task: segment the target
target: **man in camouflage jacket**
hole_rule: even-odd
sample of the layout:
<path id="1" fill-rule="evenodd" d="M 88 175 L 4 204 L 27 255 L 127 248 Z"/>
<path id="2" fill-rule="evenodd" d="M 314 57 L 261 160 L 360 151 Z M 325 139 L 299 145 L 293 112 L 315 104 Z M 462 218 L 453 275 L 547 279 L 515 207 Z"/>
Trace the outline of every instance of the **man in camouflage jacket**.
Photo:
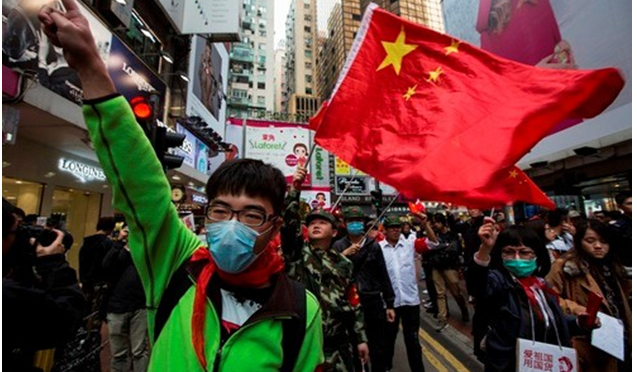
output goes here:
<path id="1" fill-rule="evenodd" d="M 290 277 L 303 283 L 318 299 L 321 307 L 323 319 L 324 347 L 325 364 L 323 366 L 323 371 L 353 372 L 354 368 L 354 354 L 350 344 L 351 337 L 357 340 L 357 356 L 366 364 L 368 355 L 362 310 L 358 302 L 358 297 L 352 276 L 353 264 L 343 255 L 331 247 L 331 240 L 336 234 L 336 219 L 329 213 L 320 209 L 312 211 L 306 218 L 309 241 L 305 241 L 301 234 L 301 224 L 299 212 L 300 186 L 306 175 L 306 171 L 300 167 L 294 175 L 293 182 L 287 197 L 284 215 L 284 224 L 281 230 L 281 241 L 283 254 L 285 258 L 287 272 Z"/>

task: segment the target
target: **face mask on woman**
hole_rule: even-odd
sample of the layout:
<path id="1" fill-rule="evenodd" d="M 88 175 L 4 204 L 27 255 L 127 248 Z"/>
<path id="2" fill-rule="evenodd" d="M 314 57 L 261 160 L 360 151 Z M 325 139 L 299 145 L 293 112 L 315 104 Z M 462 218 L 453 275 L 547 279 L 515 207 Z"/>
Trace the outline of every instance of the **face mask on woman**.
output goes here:
<path id="1" fill-rule="evenodd" d="M 514 276 L 518 278 L 524 278 L 530 276 L 534 273 L 537 268 L 536 258 L 526 259 L 519 259 L 503 259 L 503 264 L 506 269 Z"/>

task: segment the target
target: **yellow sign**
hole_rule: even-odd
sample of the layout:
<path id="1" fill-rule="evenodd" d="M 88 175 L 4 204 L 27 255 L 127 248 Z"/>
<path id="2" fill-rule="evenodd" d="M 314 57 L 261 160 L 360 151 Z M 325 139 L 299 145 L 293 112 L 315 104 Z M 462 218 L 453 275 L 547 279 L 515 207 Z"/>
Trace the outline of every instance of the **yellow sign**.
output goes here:
<path id="1" fill-rule="evenodd" d="M 335 157 L 335 174 L 338 175 L 350 175 L 351 173 L 351 167 L 346 163 L 344 161 L 337 157 Z"/>

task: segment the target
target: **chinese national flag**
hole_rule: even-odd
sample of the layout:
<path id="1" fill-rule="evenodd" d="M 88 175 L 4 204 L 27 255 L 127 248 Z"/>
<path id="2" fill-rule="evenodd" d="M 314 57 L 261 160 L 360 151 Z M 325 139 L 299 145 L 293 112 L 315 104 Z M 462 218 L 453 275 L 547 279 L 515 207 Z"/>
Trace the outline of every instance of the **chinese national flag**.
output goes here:
<path id="1" fill-rule="evenodd" d="M 555 204 L 539 189 L 525 173 L 514 166 L 497 171 L 497 172 L 491 176 L 490 185 L 478 188 L 467 188 L 458 192 L 436 191 L 429 192 L 429 199 L 434 200 L 454 200 L 455 203 L 473 208 L 486 209 L 498 205 L 505 205 L 512 201 L 521 201 L 553 209 L 555 208 Z"/>
<path id="2" fill-rule="evenodd" d="M 618 70 L 611 68 L 596 70 L 559 70 L 538 68 L 507 60 L 455 39 L 402 19 L 371 4 L 365 14 L 355 43 L 329 102 L 312 121 L 312 127 L 316 129 L 315 142 L 351 165 L 394 187 L 407 196 L 470 205 L 468 201 L 503 204 L 515 200 L 547 205 L 548 199 L 514 164 L 565 118 L 590 118 L 602 112 L 618 95 L 624 84 Z M 512 182 L 508 174 L 514 169 L 525 182 Z"/>

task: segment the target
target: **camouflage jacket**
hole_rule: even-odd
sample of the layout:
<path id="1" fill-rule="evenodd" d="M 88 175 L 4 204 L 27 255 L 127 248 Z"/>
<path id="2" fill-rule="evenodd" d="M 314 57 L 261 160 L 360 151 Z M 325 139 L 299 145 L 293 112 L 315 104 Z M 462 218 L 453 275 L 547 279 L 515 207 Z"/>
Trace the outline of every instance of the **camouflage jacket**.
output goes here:
<path id="1" fill-rule="evenodd" d="M 281 230 L 281 243 L 288 276 L 302 283 L 316 296 L 320 303 L 323 317 L 323 329 L 326 346 L 331 338 L 355 337 L 357 343 L 367 342 L 364 330 L 363 312 L 360 305 L 355 301 L 348 300 L 352 294 L 350 290 L 354 282 L 352 277 L 353 263 L 336 250 L 332 248 L 326 251 L 312 248 L 310 243 L 304 240 L 301 234 L 301 227 L 299 211 L 299 204 L 300 192 L 292 189 L 286 198 L 286 205 L 284 215 L 284 224 Z"/>

